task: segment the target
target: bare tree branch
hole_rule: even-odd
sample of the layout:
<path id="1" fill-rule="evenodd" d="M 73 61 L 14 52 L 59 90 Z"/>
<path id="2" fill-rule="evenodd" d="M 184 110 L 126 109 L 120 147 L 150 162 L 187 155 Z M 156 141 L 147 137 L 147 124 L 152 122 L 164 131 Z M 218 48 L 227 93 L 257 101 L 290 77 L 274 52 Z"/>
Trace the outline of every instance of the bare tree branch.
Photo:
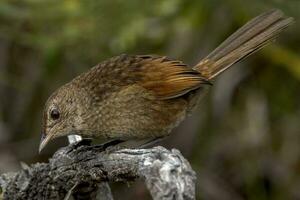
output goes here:
<path id="1" fill-rule="evenodd" d="M 96 199 L 113 199 L 109 188 L 106 183 L 119 181 L 130 182 L 140 178 L 144 180 L 154 200 L 155 199 L 195 199 L 195 182 L 196 178 L 195 173 L 190 166 L 187 160 L 183 158 L 180 152 L 174 149 L 170 151 L 162 147 L 157 147 L 150 149 L 125 149 L 114 151 L 103 151 L 102 146 L 89 146 L 83 145 L 81 141 L 80 144 L 75 144 L 59 149 L 47 163 L 38 163 L 31 166 L 16 173 L 8 173 L 0 176 L 0 185 L 3 191 L 3 198 L 16 200 L 21 199 Z"/>

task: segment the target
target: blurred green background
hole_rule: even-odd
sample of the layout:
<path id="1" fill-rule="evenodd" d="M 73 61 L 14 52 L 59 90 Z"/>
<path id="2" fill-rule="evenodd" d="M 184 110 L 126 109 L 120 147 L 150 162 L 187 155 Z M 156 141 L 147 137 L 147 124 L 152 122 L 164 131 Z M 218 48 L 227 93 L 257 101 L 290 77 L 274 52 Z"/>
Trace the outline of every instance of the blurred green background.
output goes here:
<path id="1" fill-rule="evenodd" d="M 123 53 L 132 54 L 159 54 L 182 60 L 191 65 L 196 63 L 234 31 L 249 19 L 271 8 L 278 8 L 299 21 L 300 15 L 300 0 L 253 0 L 249 1 L 235 0 L 220 1 L 214 0 L 153 0 L 149 1 L 71 0 L 0 0 L 0 173 L 18 170 L 22 161 L 28 164 L 47 160 L 56 149 L 66 144 L 66 138 L 58 140 L 50 144 L 42 155 L 38 155 L 39 136 L 43 105 L 49 95 L 58 87 L 106 58 Z M 203 101 L 194 115 L 181 124 L 163 144 L 166 148 L 178 148 L 190 162 L 198 177 L 196 192 L 198 199 L 226 199 L 230 200 L 251 199 L 259 200 L 272 199 L 300 199 L 300 38 L 300 28 L 297 22 L 281 35 L 275 44 L 271 45 L 228 70 L 215 83 L 213 88 Z M 112 189 L 116 199 L 147 199 L 149 195 L 142 182 L 130 184 L 114 184 Z"/>

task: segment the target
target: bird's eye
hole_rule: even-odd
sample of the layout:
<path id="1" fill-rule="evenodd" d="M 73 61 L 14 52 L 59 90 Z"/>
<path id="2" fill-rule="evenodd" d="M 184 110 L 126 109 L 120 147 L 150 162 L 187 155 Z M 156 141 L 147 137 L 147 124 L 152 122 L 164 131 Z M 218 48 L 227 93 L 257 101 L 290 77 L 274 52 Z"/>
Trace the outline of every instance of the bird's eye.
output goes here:
<path id="1" fill-rule="evenodd" d="M 59 111 L 57 109 L 53 109 L 52 111 L 51 109 L 50 115 L 53 120 L 55 120 L 59 119 L 60 115 Z"/>

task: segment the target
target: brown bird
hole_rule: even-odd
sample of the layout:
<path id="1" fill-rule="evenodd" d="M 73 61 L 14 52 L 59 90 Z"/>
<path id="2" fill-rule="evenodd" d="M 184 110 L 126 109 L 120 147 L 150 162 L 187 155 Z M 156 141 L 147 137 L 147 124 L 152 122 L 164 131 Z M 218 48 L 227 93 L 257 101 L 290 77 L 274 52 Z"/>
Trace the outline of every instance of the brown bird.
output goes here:
<path id="1" fill-rule="evenodd" d="M 287 17 L 279 10 L 271 10 L 260 15 L 247 23 L 233 34 L 220 45 L 215 50 L 193 67 L 188 66 L 180 61 L 170 59 L 166 57 L 146 55 L 123 55 L 111 58 L 95 66 L 85 73 L 80 75 L 54 92 L 46 102 L 43 119 L 43 131 L 39 151 L 41 151 L 50 140 L 58 137 L 75 134 L 90 138 L 101 138 L 117 140 L 146 140 L 151 141 L 169 135 L 170 131 L 182 121 L 194 108 L 207 87 L 211 85 L 211 81 L 221 73 L 237 62 L 260 49 L 277 37 L 279 33 L 293 22 L 293 18 Z"/>

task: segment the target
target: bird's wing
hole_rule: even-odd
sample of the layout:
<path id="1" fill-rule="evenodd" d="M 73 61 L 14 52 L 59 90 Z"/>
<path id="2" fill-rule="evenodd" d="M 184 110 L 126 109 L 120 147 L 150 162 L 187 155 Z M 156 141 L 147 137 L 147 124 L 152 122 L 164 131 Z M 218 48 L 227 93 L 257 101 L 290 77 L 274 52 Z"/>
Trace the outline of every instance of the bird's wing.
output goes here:
<path id="1" fill-rule="evenodd" d="M 200 73 L 193 69 L 189 67 L 180 61 L 172 60 L 165 57 L 156 56 L 148 55 L 141 55 L 136 57 L 139 59 L 140 65 L 137 75 L 143 77 L 139 80 L 138 84 L 150 91 L 152 91 L 157 98 L 162 99 L 168 99 L 175 98 L 181 96 L 206 84 L 210 84 Z"/>

